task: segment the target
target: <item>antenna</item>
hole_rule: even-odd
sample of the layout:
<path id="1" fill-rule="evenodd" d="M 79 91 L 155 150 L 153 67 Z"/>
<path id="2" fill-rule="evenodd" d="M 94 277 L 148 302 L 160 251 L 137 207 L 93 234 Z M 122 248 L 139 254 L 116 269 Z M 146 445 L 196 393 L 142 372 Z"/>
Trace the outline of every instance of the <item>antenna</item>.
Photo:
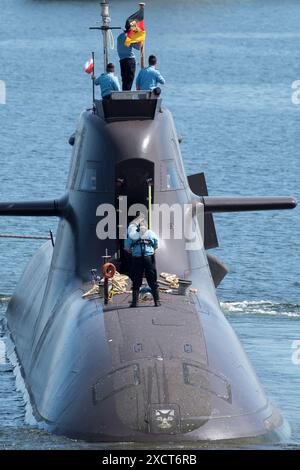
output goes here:
<path id="1" fill-rule="evenodd" d="M 102 26 L 97 26 L 88 28 L 91 30 L 101 30 L 103 35 L 103 45 L 104 67 L 104 72 L 106 72 L 106 68 L 108 63 L 108 38 L 109 30 L 118 29 L 123 29 L 120 27 L 111 27 L 110 25 L 111 19 L 109 15 L 109 4 L 108 0 L 103 0 L 100 4 L 101 8 Z"/>

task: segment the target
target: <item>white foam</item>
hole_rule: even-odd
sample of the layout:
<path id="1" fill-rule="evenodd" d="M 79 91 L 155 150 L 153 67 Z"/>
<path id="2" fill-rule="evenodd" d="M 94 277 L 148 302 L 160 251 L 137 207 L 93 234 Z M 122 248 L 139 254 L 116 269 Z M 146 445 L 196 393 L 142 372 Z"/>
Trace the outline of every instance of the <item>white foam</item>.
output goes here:
<path id="1" fill-rule="evenodd" d="M 1 339 L 0 342 L 0 364 L 5 364 L 6 362 L 6 346 L 4 340 Z"/>
<path id="2" fill-rule="evenodd" d="M 221 302 L 221 308 L 225 314 L 232 314 L 230 313 L 245 315 L 253 314 L 254 315 L 261 315 L 282 316 L 294 318 L 300 318 L 300 305 L 294 304 L 282 304 L 264 300 L 258 301 L 249 301 L 245 300 L 238 302 Z"/>
<path id="3" fill-rule="evenodd" d="M 15 347 L 13 342 L 9 336 L 6 338 L 7 348 L 7 358 L 14 368 L 13 371 L 16 381 L 16 389 L 22 394 L 25 405 L 25 420 L 26 424 L 33 426 L 37 426 L 37 422 L 34 416 L 29 396 L 23 377 L 22 377 L 20 365 L 15 351 Z"/>

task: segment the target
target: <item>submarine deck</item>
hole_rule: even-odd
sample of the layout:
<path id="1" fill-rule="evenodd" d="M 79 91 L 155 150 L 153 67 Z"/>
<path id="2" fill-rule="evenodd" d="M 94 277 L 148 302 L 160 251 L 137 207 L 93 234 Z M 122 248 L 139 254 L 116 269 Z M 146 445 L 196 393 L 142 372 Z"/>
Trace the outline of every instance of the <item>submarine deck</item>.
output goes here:
<path id="1" fill-rule="evenodd" d="M 160 309 L 168 310 L 172 311 L 174 316 L 176 316 L 176 312 L 189 311 L 194 311 L 195 302 L 192 294 L 185 295 L 173 294 L 162 292 L 160 292 L 161 307 L 155 307 L 152 299 L 139 300 L 139 303 L 135 310 L 139 309 L 140 310 L 149 309 L 153 309 L 157 311 Z M 131 302 L 132 295 L 129 291 L 128 293 L 124 293 L 114 296 L 114 299 L 104 306 L 104 312 L 116 310 L 128 309 Z"/>
<path id="2" fill-rule="evenodd" d="M 170 360 L 174 359 L 198 366 L 207 367 L 207 354 L 202 326 L 195 303 L 196 300 L 194 294 L 180 295 L 165 293 L 161 293 L 161 303 L 160 307 L 155 307 L 152 300 L 142 301 L 138 307 L 129 309 L 128 294 L 121 294 L 116 302 L 104 306 L 104 322 L 113 360 L 113 370 L 117 369 L 121 365 L 130 364 L 134 361 L 145 359 Z M 182 367 L 175 373 L 180 375 L 179 382 L 182 382 Z"/>

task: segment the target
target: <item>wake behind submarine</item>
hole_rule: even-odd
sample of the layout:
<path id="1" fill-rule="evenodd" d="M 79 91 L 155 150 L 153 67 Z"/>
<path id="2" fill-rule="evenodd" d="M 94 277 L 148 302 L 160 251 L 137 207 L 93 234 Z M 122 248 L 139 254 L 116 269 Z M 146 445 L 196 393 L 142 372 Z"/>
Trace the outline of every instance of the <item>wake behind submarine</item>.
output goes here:
<path id="1" fill-rule="evenodd" d="M 288 197 L 208 197 L 204 173 L 186 176 L 182 160 L 177 134 L 171 114 L 149 91 L 134 92 L 114 92 L 110 100 L 94 100 L 92 108 L 81 114 L 76 132 L 70 142 L 74 146 L 65 195 L 54 200 L 0 203 L 0 216 L 47 216 L 60 218 L 55 243 L 48 242 L 40 248 L 29 263 L 18 284 L 7 310 L 8 326 L 35 418 L 46 429 L 69 437 L 100 441 L 171 442 L 208 441 L 245 438 L 280 438 L 284 436 L 284 420 L 265 395 L 236 335 L 222 313 L 216 294 L 216 288 L 227 273 L 224 264 L 206 251 L 219 246 L 212 213 L 256 210 L 292 209 L 297 205 L 295 199 Z M 172 273 L 178 280 L 189 281 L 192 287 L 182 291 L 170 288 L 161 289 L 161 305 L 155 308 L 151 299 L 140 303 L 138 308 L 129 308 L 128 299 L 130 284 L 122 291 L 109 298 L 107 288 L 101 285 L 94 271 L 110 260 L 120 273 L 126 274 L 128 261 L 125 255 L 123 237 L 99 238 L 97 227 L 106 214 L 99 211 L 99 207 L 117 207 L 125 196 L 129 206 L 140 204 L 148 207 L 161 204 L 199 207 L 204 217 L 204 234 L 200 231 L 197 211 L 192 210 L 192 223 L 200 249 L 187 251 L 185 237 L 165 239 L 161 237 L 156 259 L 158 273 Z M 108 3 L 103 3 L 102 8 L 104 46 L 106 46 L 109 27 Z M 122 225 L 117 211 L 116 226 Z M 91 283 L 91 271 L 96 279 Z"/>

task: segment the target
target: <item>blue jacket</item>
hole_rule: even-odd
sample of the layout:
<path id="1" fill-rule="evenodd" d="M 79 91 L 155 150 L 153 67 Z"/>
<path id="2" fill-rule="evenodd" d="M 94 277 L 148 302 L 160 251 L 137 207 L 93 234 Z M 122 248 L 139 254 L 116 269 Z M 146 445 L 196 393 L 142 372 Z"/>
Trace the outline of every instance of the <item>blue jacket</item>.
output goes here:
<path id="1" fill-rule="evenodd" d="M 152 90 L 158 86 L 158 84 L 165 84 L 165 80 L 160 73 L 155 67 L 156 66 L 150 66 L 148 67 L 140 70 L 140 71 L 136 80 L 136 86 L 141 90 Z"/>
<path id="2" fill-rule="evenodd" d="M 143 253 L 145 257 L 153 255 L 155 251 L 158 247 L 158 240 L 156 235 L 152 230 L 147 230 L 143 238 L 145 241 L 145 244 L 141 238 L 137 239 L 139 240 L 134 240 L 129 237 L 124 241 L 124 246 L 126 250 L 131 250 L 132 257 L 141 257 Z M 150 244 L 146 242 L 150 242 Z"/>
<path id="3" fill-rule="evenodd" d="M 125 46 L 126 33 L 122 33 L 118 36 L 117 41 L 117 50 L 120 60 L 125 59 L 135 59 L 135 55 L 133 49 L 133 48 L 139 51 L 140 47 L 138 44 L 133 44 L 129 47 Z"/>
<path id="4" fill-rule="evenodd" d="M 102 73 L 95 81 L 95 85 L 99 85 L 101 89 L 101 93 L 102 97 L 106 96 L 111 94 L 112 91 L 120 91 L 120 85 L 117 77 L 112 73 Z"/>

